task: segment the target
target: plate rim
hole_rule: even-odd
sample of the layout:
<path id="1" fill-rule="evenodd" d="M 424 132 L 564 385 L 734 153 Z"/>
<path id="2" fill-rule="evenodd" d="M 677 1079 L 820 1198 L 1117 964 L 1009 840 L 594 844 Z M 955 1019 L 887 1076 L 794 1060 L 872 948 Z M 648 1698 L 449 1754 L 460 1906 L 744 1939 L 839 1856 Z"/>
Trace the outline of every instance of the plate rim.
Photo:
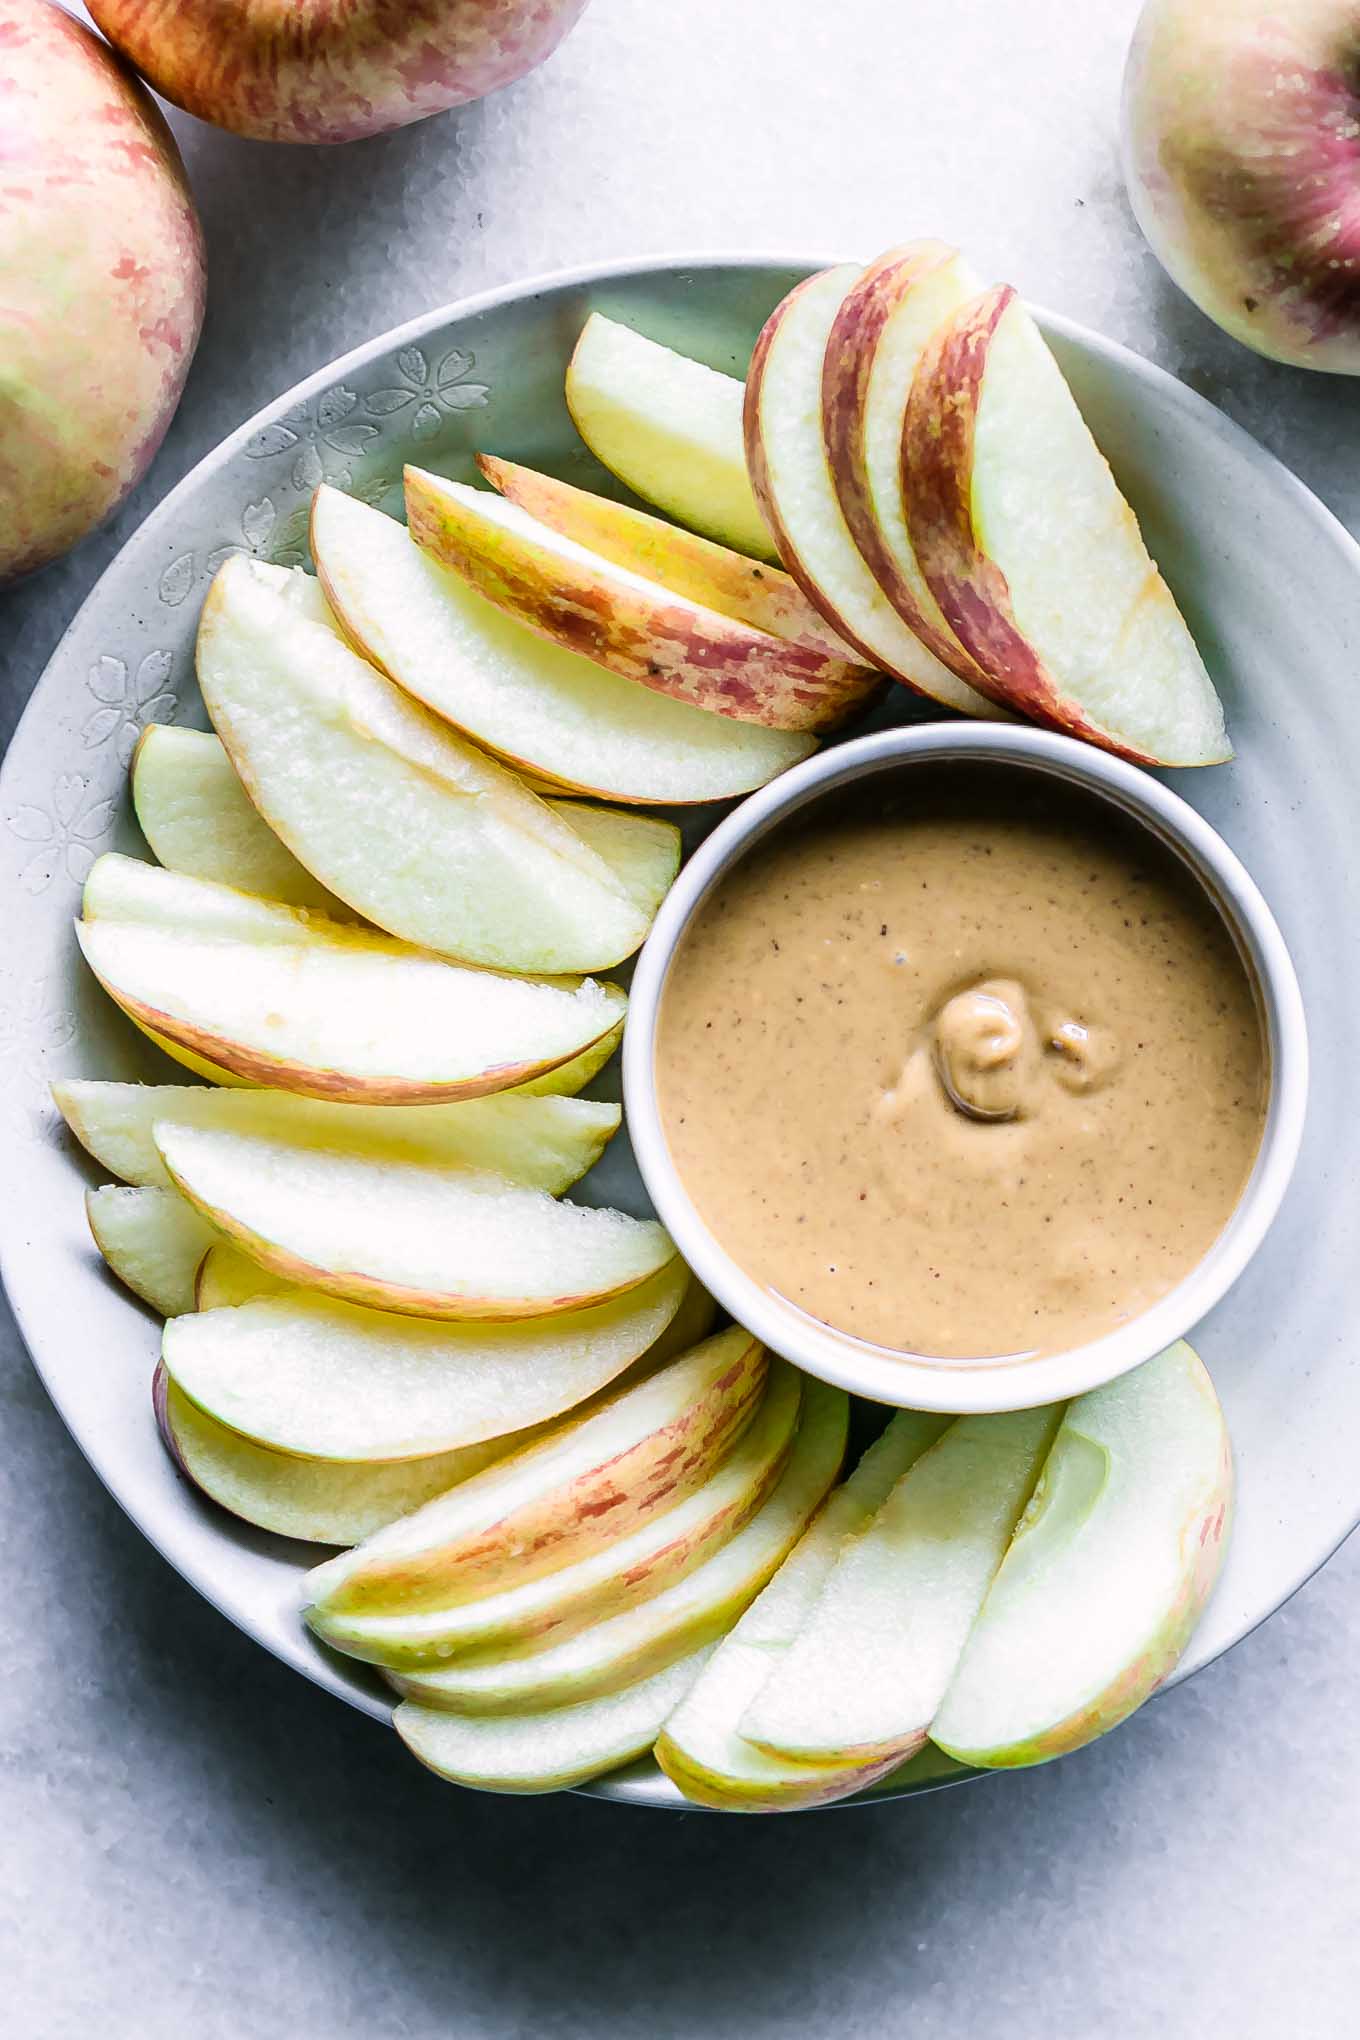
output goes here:
<path id="1" fill-rule="evenodd" d="M 265 424 L 390 352 L 448 326 L 558 291 L 650 277 L 678 280 L 687 272 L 726 271 L 811 273 L 854 257 L 769 247 L 756 249 L 670 251 L 562 266 L 442 303 L 354 345 L 280 391 L 205 451 L 135 526 L 100 573 L 65 626 L 30 693 L 0 760 L 0 803 L 8 796 L 13 760 L 50 676 L 60 667 L 70 641 L 133 545 L 164 521 L 215 471 L 229 462 Z M 1326 502 L 1278 456 L 1209 400 L 1164 367 L 1075 319 L 1029 302 L 1043 330 L 1110 361 L 1135 378 L 1158 389 L 1164 402 L 1283 487 L 1360 586 L 1360 543 Z M 198 1567 L 171 1555 L 147 1521 L 139 1499 L 126 1497 L 102 1463 L 97 1440 L 85 1436 L 40 1356 L 40 1342 L 16 1296 L 11 1274 L 26 1250 L 0 1215 L 0 1280 L 26 1355 L 68 1435 L 117 1506 L 158 1554 L 196 1593 L 257 1646 L 331 1695 L 379 1722 L 389 1722 L 392 1709 L 382 1695 L 361 1693 L 328 1677 L 326 1658 L 293 1656 L 256 1629 L 199 1575 Z M 1325 1566 L 1360 1524 L 1359 1488 L 1351 1521 L 1292 1581 L 1280 1599 L 1208 1655 L 1189 1663 L 1189 1651 L 1153 1697 L 1170 1691 L 1236 1647 L 1279 1611 Z M 710 1811 L 683 1799 L 664 1776 L 635 1778 L 623 1773 L 574 1789 L 588 1795 L 669 1812 Z M 895 1794 L 883 1788 L 840 1802 L 840 1806 L 879 1804 L 997 1775 L 971 1770 Z"/>

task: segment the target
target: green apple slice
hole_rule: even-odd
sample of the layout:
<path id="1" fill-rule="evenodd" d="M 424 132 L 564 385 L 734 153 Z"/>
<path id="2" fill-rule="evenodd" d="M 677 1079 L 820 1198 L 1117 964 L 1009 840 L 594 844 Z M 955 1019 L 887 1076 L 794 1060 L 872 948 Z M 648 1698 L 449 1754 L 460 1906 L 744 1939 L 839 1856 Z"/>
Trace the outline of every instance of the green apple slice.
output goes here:
<path id="1" fill-rule="evenodd" d="M 262 1444 L 299 1456 L 349 1461 L 419 1457 L 521 1429 L 572 1408 L 621 1374 L 659 1335 L 679 1307 L 688 1276 L 675 1262 L 649 1282 L 604 1305 L 520 1324 L 427 1323 L 299 1292 L 173 1319 L 166 1329 L 162 1353 L 172 1379 L 208 1415 Z"/>
<path id="2" fill-rule="evenodd" d="M 438 1102 L 497 1091 L 539 1076 L 574 1057 L 618 1024 L 627 1002 L 619 988 L 589 979 L 512 977 L 460 966 L 381 935 L 108 853 L 96 860 L 85 886 L 84 919 L 76 931 L 87 962 L 111 995 L 139 1024 L 249 1081 L 311 1095 L 374 1103 Z"/>
<path id="3" fill-rule="evenodd" d="M 840 724 L 879 687 L 879 675 L 842 653 L 793 643 L 621 567 L 536 519 L 512 500 L 407 466 L 405 492 L 410 534 L 427 553 L 451 568 L 496 606 L 551 643 L 582 654 L 636 684 L 717 714 L 776 730 L 823 732 Z"/>
<path id="4" fill-rule="evenodd" d="M 605 864 L 649 925 L 678 873 L 683 852 L 683 840 L 678 826 L 664 818 L 575 800 L 547 798 L 545 805 L 579 836 L 583 843 Z"/>
<path id="5" fill-rule="evenodd" d="M 446 1780 L 481 1790 L 530 1794 L 565 1789 L 616 1768 L 646 1752 L 663 1721 L 681 1699 L 711 1653 L 710 1645 L 636 1684 L 608 1696 L 535 1713 L 485 1717 L 458 1716 L 403 1700 L 394 1711 L 393 1724 L 413 1755 Z"/>
<path id="6" fill-rule="evenodd" d="M 172 870 L 225 884 L 288 905 L 313 908 L 339 919 L 351 918 L 351 910 L 296 860 L 250 802 L 219 738 L 208 732 L 157 724 L 145 729 L 134 753 L 131 776 L 133 804 L 142 833 L 158 861 Z"/>
<path id="7" fill-rule="evenodd" d="M 152 1134 L 174 1186 L 212 1226 L 282 1278 L 350 1301 L 430 1319 L 524 1319 L 578 1309 L 621 1294 L 654 1274 L 675 1256 L 674 1242 L 657 1222 L 563 1201 L 490 1172 L 383 1155 L 366 1156 L 228 1128 L 201 1127 L 158 1119 Z"/>
<path id="8" fill-rule="evenodd" d="M 253 804 L 301 863 L 357 912 L 398 938 L 485 967 L 528 972 L 585 971 L 616 964 L 639 946 L 648 925 L 611 871 L 519 777 L 470 744 L 361 658 L 316 613 L 317 583 L 237 555 L 220 568 L 205 602 L 197 639 L 197 673 L 207 710 Z"/>
<path id="9" fill-rule="evenodd" d="M 210 732 L 154 724 L 145 731 L 134 754 L 131 789 L 140 827 L 158 861 L 174 871 L 222 883 L 281 903 L 311 907 L 341 919 L 353 918 L 351 909 L 319 883 L 287 849 L 253 806 L 219 738 Z M 679 828 L 662 818 L 557 799 L 545 804 L 608 868 L 643 917 L 650 922 L 679 870 L 682 846 Z"/>
<path id="10" fill-rule="evenodd" d="M 566 1704 L 611 1692 L 643 1678 L 723 1634 L 774 1571 L 834 1479 L 844 1452 L 849 1407 L 843 1392 L 810 1382 L 805 1393 L 794 1369 L 775 1361 L 764 1404 L 732 1456 L 759 1450 L 767 1496 L 745 1523 L 734 1519 L 729 1540 L 683 1579 L 622 1612 L 534 1653 L 389 1675 L 405 1697 L 460 1713 L 513 1713 Z"/>
<path id="11" fill-rule="evenodd" d="M 1226 1552 L 1233 1488 L 1229 1435 L 1209 1376 L 1193 1350 L 1183 1342 L 1107 1386 L 1082 1396 L 1069 1406 L 1040 1481 L 985 1603 L 931 1728 L 932 1739 L 967 1764 L 1000 1767 L 1029 1765 L 1071 1751 L 1116 1725 L 1142 1704 L 1174 1667 L 1208 1598 Z"/>
<path id="12" fill-rule="evenodd" d="M 208 1498 L 237 1518 L 279 1535 L 330 1546 L 349 1546 L 494 1462 L 522 1442 L 521 1434 L 415 1460 L 349 1465 L 300 1459 L 260 1447 L 209 1419 L 178 1390 L 159 1365 L 153 1383 L 153 1404 L 164 1441 L 179 1469 Z"/>
<path id="13" fill-rule="evenodd" d="M 710 1339 L 459 1490 L 390 1526 L 354 1551 L 314 1571 L 305 1582 L 305 1605 L 334 1613 L 370 1610 L 396 1612 L 477 1597 L 550 1573 L 603 1548 L 702 1487 L 720 1459 L 745 1431 L 759 1404 L 768 1369 L 763 1348 L 742 1329 L 735 1327 Z"/>
<path id="14" fill-rule="evenodd" d="M 314 497 L 311 528 L 313 554 L 331 606 L 352 642 L 399 685 L 478 743 L 550 784 L 628 803 L 681 805 L 730 798 L 760 786 L 816 748 L 812 738 L 738 722 L 654 692 L 538 637 L 416 546 L 401 523 L 324 486 Z"/>
<path id="15" fill-rule="evenodd" d="M 204 1256 L 221 1237 L 214 1227 L 172 1190 L 116 1186 L 88 1190 L 85 1206 L 93 1238 L 110 1269 L 128 1288 L 166 1317 L 195 1309 L 195 1277 Z"/>
<path id="16" fill-rule="evenodd" d="M 1008 285 L 970 300 L 935 329 L 917 365 L 902 440 L 904 489 L 912 547 L 945 618 L 1000 700 L 1048 724 L 1147 764 L 1199 766 L 1230 758 L 1221 703 L 1175 600 L 1144 545 L 1139 527 L 1037 326 Z"/>
<path id="17" fill-rule="evenodd" d="M 795 1642 L 786 1651 L 738 1724 L 741 1735 L 781 1757 L 848 1765 L 909 1757 L 921 1746 L 958 1663 L 964 1644 L 1037 1478 L 1062 1413 L 1059 1407 L 959 1419 L 902 1477 L 867 1529 L 845 1549 Z"/>
<path id="18" fill-rule="evenodd" d="M 784 298 L 762 330 L 751 362 L 744 410 L 747 455 L 753 487 L 786 567 L 839 636 L 856 648 L 864 659 L 937 703 L 977 716 L 996 716 L 998 709 L 942 663 L 900 617 L 855 544 L 839 500 L 823 429 L 822 404 L 823 377 L 829 339 L 841 305 L 862 274 L 856 265 L 845 265 L 809 279 Z"/>
<path id="19" fill-rule="evenodd" d="M 55 1082 L 51 1094 L 71 1131 L 102 1166 L 128 1183 L 169 1189 L 171 1181 L 151 1133 L 156 1120 L 273 1139 L 376 1159 L 494 1171 L 510 1181 L 559 1195 L 592 1167 L 621 1123 L 620 1106 L 571 1098 L 532 1098 L 503 1094 L 446 1105 L 406 1107 L 398 1114 L 385 1107 L 333 1103 L 269 1090 L 220 1090 L 188 1085 L 156 1085 L 77 1079 Z"/>
<path id="20" fill-rule="evenodd" d="M 538 520 L 596 554 L 679 595 L 798 645 L 847 661 L 855 655 L 833 633 L 790 576 L 779 569 L 622 502 L 586 491 L 547 474 L 493 456 L 477 455 L 478 469 L 493 487 Z"/>
<path id="21" fill-rule="evenodd" d="M 943 1435 L 951 1418 L 901 1410 L 868 1450 L 719 1648 L 694 1687 L 660 1733 L 654 1755 L 663 1770 L 694 1802 L 723 1810 L 767 1812 L 822 1805 L 861 1789 L 882 1774 L 884 1762 L 811 1765 L 761 1750 L 740 1733 L 737 1725 L 800 1633 L 849 1540 L 864 1532 L 903 1475 Z M 887 1766 L 898 1766 L 895 1752 Z"/>
<path id="22" fill-rule="evenodd" d="M 567 371 L 564 394 L 578 432 L 597 458 L 633 491 L 680 522 L 742 553 L 773 562 L 777 555 L 749 482 L 742 433 L 743 384 L 738 380 L 676 352 L 597 312 L 584 325 Z"/>

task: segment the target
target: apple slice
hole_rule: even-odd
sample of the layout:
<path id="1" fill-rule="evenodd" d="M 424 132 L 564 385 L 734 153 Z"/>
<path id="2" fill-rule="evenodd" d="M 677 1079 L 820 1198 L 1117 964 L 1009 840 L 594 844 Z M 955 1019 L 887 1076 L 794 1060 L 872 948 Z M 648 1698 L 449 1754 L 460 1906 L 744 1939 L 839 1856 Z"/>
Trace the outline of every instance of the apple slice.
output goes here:
<path id="1" fill-rule="evenodd" d="M 132 758 L 131 780 L 133 803 L 141 831 L 158 862 L 187 875 L 209 879 L 286 904 L 317 909 L 337 919 L 352 919 L 351 910 L 297 861 L 251 804 L 219 738 L 207 732 L 154 723 L 143 732 Z"/>
<path id="2" fill-rule="evenodd" d="M 620 1106 L 571 1098 L 525 1098 L 503 1094 L 446 1105 L 407 1107 L 395 1115 L 390 1108 L 334 1103 L 268 1090 L 217 1090 L 196 1086 L 138 1084 L 73 1079 L 54 1083 L 51 1093 L 69 1128 L 100 1164 L 128 1183 L 169 1189 L 172 1183 L 151 1133 L 156 1120 L 257 1136 L 374 1159 L 491 1170 L 513 1182 L 558 1195 L 592 1168 L 621 1123 Z"/>
<path id="3" fill-rule="evenodd" d="M 1233 1488 L 1230 1438 L 1209 1376 L 1190 1346 L 1180 1342 L 1150 1362 L 1069 1405 L 1037 1489 L 997 1575 L 931 1728 L 932 1740 L 966 1764 L 1001 1768 L 1034 1764 L 1074 1750 L 1115 1726 L 1144 1702 L 1174 1667 L 1205 1605 L 1226 1552 Z"/>
<path id="4" fill-rule="evenodd" d="M 623 1023 L 619 1023 L 577 1056 L 536 1078 L 498 1090 L 497 1096 L 573 1097 L 590 1083 L 612 1056 L 622 1039 Z M 261 1086 L 157 1033 L 132 1014 L 128 1015 L 146 1038 L 171 1059 L 213 1085 L 241 1089 L 257 1089 Z"/>
<path id="5" fill-rule="evenodd" d="M 1231 756 L 1220 702 L 1174 599 L 1144 546 L 1137 524 L 1032 317 L 1007 285 L 972 299 L 933 333 L 920 359 L 908 407 L 903 445 L 903 480 L 912 545 L 933 594 L 951 627 L 1000 699 L 1030 716 L 1142 763 L 1185 766 L 1219 763 Z"/>
<path id="6" fill-rule="evenodd" d="M 619 988 L 589 979 L 523 979 L 459 966 L 386 937 L 107 853 L 94 864 L 85 888 L 85 919 L 76 932 L 89 966 L 120 1006 L 153 1031 L 253 1082 L 318 1096 L 372 1103 L 436 1102 L 494 1092 L 545 1073 L 573 1057 L 617 1025 L 627 1000 Z"/>
<path id="7" fill-rule="evenodd" d="M 353 919 L 352 909 L 321 885 L 286 848 L 252 805 L 219 738 L 209 732 L 153 724 L 144 732 L 135 751 L 132 770 L 133 799 L 142 832 L 158 861 L 174 871 L 215 881 L 286 904 L 314 907 L 338 919 Z M 682 850 L 679 828 L 660 818 L 557 799 L 546 804 L 606 866 L 640 913 L 649 923 L 678 871 Z"/>
<path id="8" fill-rule="evenodd" d="M 200 1262 L 221 1235 L 173 1190 L 117 1186 L 93 1188 L 86 1193 L 86 1211 L 93 1238 L 109 1268 L 130 1290 L 168 1318 L 195 1308 L 195 1278 Z"/>
<path id="9" fill-rule="evenodd" d="M 800 1633 L 849 1540 L 864 1532 L 903 1475 L 943 1434 L 951 1418 L 901 1410 L 865 1454 L 746 1613 L 726 1637 L 700 1679 L 658 1736 L 656 1762 L 692 1801 L 721 1810 L 768 1812 L 818 1806 L 858 1791 L 898 1764 L 897 1755 L 865 1765 L 806 1764 L 761 1750 L 739 1733 L 737 1725 Z"/>
<path id="10" fill-rule="evenodd" d="M 314 590 L 308 579 L 237 555 L 225 562 L 208 592 L 197 636 L 197 673 L 205 704 L 251 801 L 302 864 L 365 918 L 403 940 L 482 966 L 524 972 L 593 970 L 615 964 L 638 948 L 648 924 L 608 867 L 523 782 L 402 692 L 289 594 L 295 584 Z"/>
<path id="11" fill-rule="evenodd" d="M 326 1643 L 352 1656 L 396 1671 L 423 1671 L 449 1658 L 472 1663 L 545 1651 L 668 1592 L 730 1542 L 758 1507 L 788 1440 L 768 1433 L 763 1412 L 697 1491 L 587 1557 L 552 1572 L 480 1597 L 395 1613 L 308 1608 L 306 1621 Z"/>
<path id="12" fill-rule="evenodd" d="M 907 1758 L 921 1747 L 1059 1423 L 1061 1407 L 959 1419 L 903 1476 L 867 1529 L 845 1549 L 801 1631 L 739 1721 L 740 1734 L 777 1756 L 846 1766 Z"/>
<path id="13" fill-rule="evenodd" d="M 517 463 L 478 454 L 477 467 L 492 486 L 539 521 L 619 567 L 626 568 L 678 596 L 733 617 L 798 646 L 852 662 L 854 653 L 831 631 L 791 577 L 778 568 L 613 499 L 597 495 Z"/>
<path id="14" fill-rule="evenodd" d="M 723 1455 L 744 1432 L 759 1403 L 768 1370 L 764 1350 L 744 1329 L 733 1327 L 674 1360 L 450 1496 L 390 1526 L 355 1551 L 314 1571 L 303 1585 L 306 1606 L 329 1613 L 412 1609 L 478 1597 L 549 1573 L 598 1551 L 700 1488 Z"/>
<path id="15" fill-rule="evenodd" d="M 924 240 L 893 249 L 869 266 L 845 296 L 827 341 L 822 382 L 822 417 L 827 457 L 849 533 L 899 617 L 937 659 L 976 689 L 987 691 L 989 683 L 960 644 L 931 592 L 912 547 L 903 496 L 902 451 L 906 414 L 917 363 L 929 337 L 943 320 L 982 289 L 982 283 L 957 251 L 938 241 Z"/>
<path id="16" fill-rule="evenodd" d="M 680 1701 L 711 1653 L 711 1645 L 631 1687 L 605 1697 L 531 1714 L 481 1718 L 452 1715 L 404 1700 L 394 1711 L 392 1723 L 414 1757 L 446 1780 L 476 1789 L 525 1794 L 562 1790 L 614 1769 L 647 1751 L 661 1723 Z"/>
<path id="17" fill-rule="evenodd" d="M 473 739 L 546 782 L 627 803 L 683 805 L 729 798 L 751 791 L 812 752 L 812 738 L 734 721 L 635 685 L 578 654 L 544 642 L 415 545 L 402 525 L 328 487 L 314 497 L 311 530 L 312 550 L 330 603 L 351 641 L 390 677 Z"/>
<path id="18" fill-rule="evenodd" d="M 420 1457 L 522 1429 L 573 1408 L 618 1376 L 653 1343 L 678 1308 L 688 1278 L 677 1262 L 647 1283 L 603 1305 L 521 1324 L 491 1325 L 424 1322 L 291 1290 L 237 1308 L 202 1311 L 170 1322 L 161 1350 L 171 1376 L 204 1413 L 261 1444 L 302 1457 L 350 1461 Z"/>
<path id="19" fill-rule="evenodd" d="M 566 374 L 565 399 L 581 438 L 601 462 L 638 495 L 680 522 L 742 553 L 772 561 L 778 557 L 749 481 L 742 439 L 743 383 L 594 312 L 582 330 Z"/>
<path id="20" fill-rule="evenodd" d="M 783 300 L 764 326 L 752 358 L 745 401 L 745 437 L 752 484 L 784 564 L 833 629 L 868 661 L 932 700 L 973 715 L 996 715 L 996 708 L 941 662 L 900 618 L 855 545 L 839 501 L 823 431 L 822 388 L 829 338 L 843 301 L 862 273 L 853 264 L 810 277 Z"/>
<path id="21" fill-rule="evenodd" d="M 194 1309 L 204 1312 L 236 1306 L 261 1299 L 300 1294 L 294 1286 L 273 1275 L 229 1243 L 219 1239 L 204 1255 L 199 1265 L 194 1282 Z"/>
<path id="22" fill-rule="evenodd" d="M 562 1201 L 484 1170 L 377 1155 L 367 1156 L 255 1133 L 157 1120 L 152 1135 L 174 1186 L 205 1220 L 267 1268 L 287 1280 L 357 1303 L 429 1319 L 517 1320 L 575 1310 L 622 1294 L 656 1273 L 675 1256 L 675 1245 L 658 1222 Z"/>
<path id="23" fill-rule="evenodd" d="M 215 1504 L 256 1527 L 301 1541 L 347 1547 L 503 1457 L 521 1441 L 518 1435 L 416 1460 L 350 1465 L 299 1459 L 257 1446 L 203 1415 L 172 1383 L 160 1365 L 153 1380 L 153 1407 L 166 1448 L 184 1476 Z"/>
<path id="24" fill-rule="evenodd" d="M 779 1566 L 834 1481 L 845 1452 L 849 1404 L 844 1392 L 812 1381 L 803 1390 L 793 1369 L 775 1362 L 765 1407 L 747 1432 L 748 1440 L 774 1404 L 788 1404 L 787 1433 L 793 1430 L 801 1394 L 804 1406 L 793 1450 L 778 1481 L 761 1508 L 722 1548 L 679 1582 L 625 1612 L 531 1655 L 389 1675 L 399 1691 L 422 1704 L 467 1714 L 505 1714 L 568 1704 L 610 1693 L 651 1674 L 725 1633 Z"/>
<path id="25" fill-rule="evenodd" d="M 410 534 L 425 551 L 452 569 L 488 600 L 540 636 L 648 689 L 724 716 L 778 730 L 824 732 L 841 723 L 879 687 L 879 675 L 841 655 L 797 645 L 682 596 L 606 559 L 536 520 L 511 500 L 407 466 L 405 492 Z"/>

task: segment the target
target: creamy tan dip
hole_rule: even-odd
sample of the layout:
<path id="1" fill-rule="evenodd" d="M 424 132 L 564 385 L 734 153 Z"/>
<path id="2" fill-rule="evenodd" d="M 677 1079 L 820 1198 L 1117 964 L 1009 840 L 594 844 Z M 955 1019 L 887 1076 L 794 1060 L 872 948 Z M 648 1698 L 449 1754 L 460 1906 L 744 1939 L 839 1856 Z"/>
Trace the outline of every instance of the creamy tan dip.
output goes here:
<path id="1" fill-rule="evenodd" d="M 817 1319 L 876 1345 L 948 1359 L 1051 1353 L 1094 1339 L 1144 1311 L 1199 1263 L 1231 1215 L 1254 1161 L 1263 1121 L 1266 1062 L 1252 986 L 1224 924 L 1198 883 L 1174 857 L 1096 798 L 1005 767 L 912 774 L 887 798 L 870 783 L 749 855 L 705 902 L 676 955 L 662 999 L 655 1064 L 662 1120 L 678 1172 L 708 1227 L 746 1272 Z"/>

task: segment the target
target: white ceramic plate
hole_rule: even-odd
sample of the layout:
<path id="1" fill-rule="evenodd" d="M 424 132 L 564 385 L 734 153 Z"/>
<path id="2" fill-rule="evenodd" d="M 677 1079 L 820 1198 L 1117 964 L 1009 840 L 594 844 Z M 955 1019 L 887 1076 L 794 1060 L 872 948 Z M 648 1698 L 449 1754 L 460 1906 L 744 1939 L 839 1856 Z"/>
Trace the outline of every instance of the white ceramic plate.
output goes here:
<path id="1" fill-rule="evenodd" d="M 92 856 L 112 846 L 144 853 L 127 798 L 125 768 L 139 730 L 152 720 L 203 724 L 191 658 L 198 605 L 214 567 L 234 547 L 288 562 L 304 557 L 306 499 L 321 477 L 396 509 L 404 459 L 467 477 L 473 449 L 493 450 L 598 485 L 604 479 L 576 440 L 561 395 L 566 358 L 589 310 L 599 308 L 737 375 L 768 310 L 814 264 L 795 258 L 667 259 L 540 280 L 436 312 L 335 362 L 240 428 L 175 489 L 126 546 L 77 616 L 36 691 L 0 773 L 0 908 L 6 939 L 0 973 L 0 1268 L 32 1357 L 69 1429 L 119 1503 L 173 1565 L 241 1628 L 317 1683 L 379 1718 L 390 1705 L 375 1678 L 314 1644 L 296 1614 L 298 1572 L 314 1552 L 241 1526 L 199 1499 L 174 1473 L 152 1425 L 149 1386 L 159 1327 L 105 1274 L 86 1231 L 81 1191 L 95 1177 L 46 1100 L 49 1081 L 68 1074 L 172 1080 L 176 1073 L 125 1022 L 78 963 L 70 926 Z M 1225 1403 L 1237 1452 L 1241 1503 L 1226 1573 L 1177 1677 L 1187 1677 L 1265 1618 L 1327 1557 L 1360 1517 L 1354 1438 L 1360 1433 L 1360 1127 L 1352 1083 L 1360 978 L 1352 932 L 1360 925 L 1360 859 L 1354 853 L 1360 741 L 1354 677 L 1360 657 L 1360 549 L 1300 482 L 1206 403 L 1153 366 L 1058 318 L 1043 325 L 1184 607 L 1224 695 L 1238 758 L 1227 768 L 1168 776 L 1243 857 L 1278 916 L 1302 980 L 1314 1055 L 1309 1121 L 1297 1175 L 1281 1216 L 1252 1267 L 1195 1335 Z M 639 1209 L 641 1185 L 621 1139 L 593 1178 L 598 1195 Z M 597 1789 L 652 1805 L 679 1804 L 674 1788 L 644 1764 Z M 900 688 L 880 721 L 916 713 Z"/>

